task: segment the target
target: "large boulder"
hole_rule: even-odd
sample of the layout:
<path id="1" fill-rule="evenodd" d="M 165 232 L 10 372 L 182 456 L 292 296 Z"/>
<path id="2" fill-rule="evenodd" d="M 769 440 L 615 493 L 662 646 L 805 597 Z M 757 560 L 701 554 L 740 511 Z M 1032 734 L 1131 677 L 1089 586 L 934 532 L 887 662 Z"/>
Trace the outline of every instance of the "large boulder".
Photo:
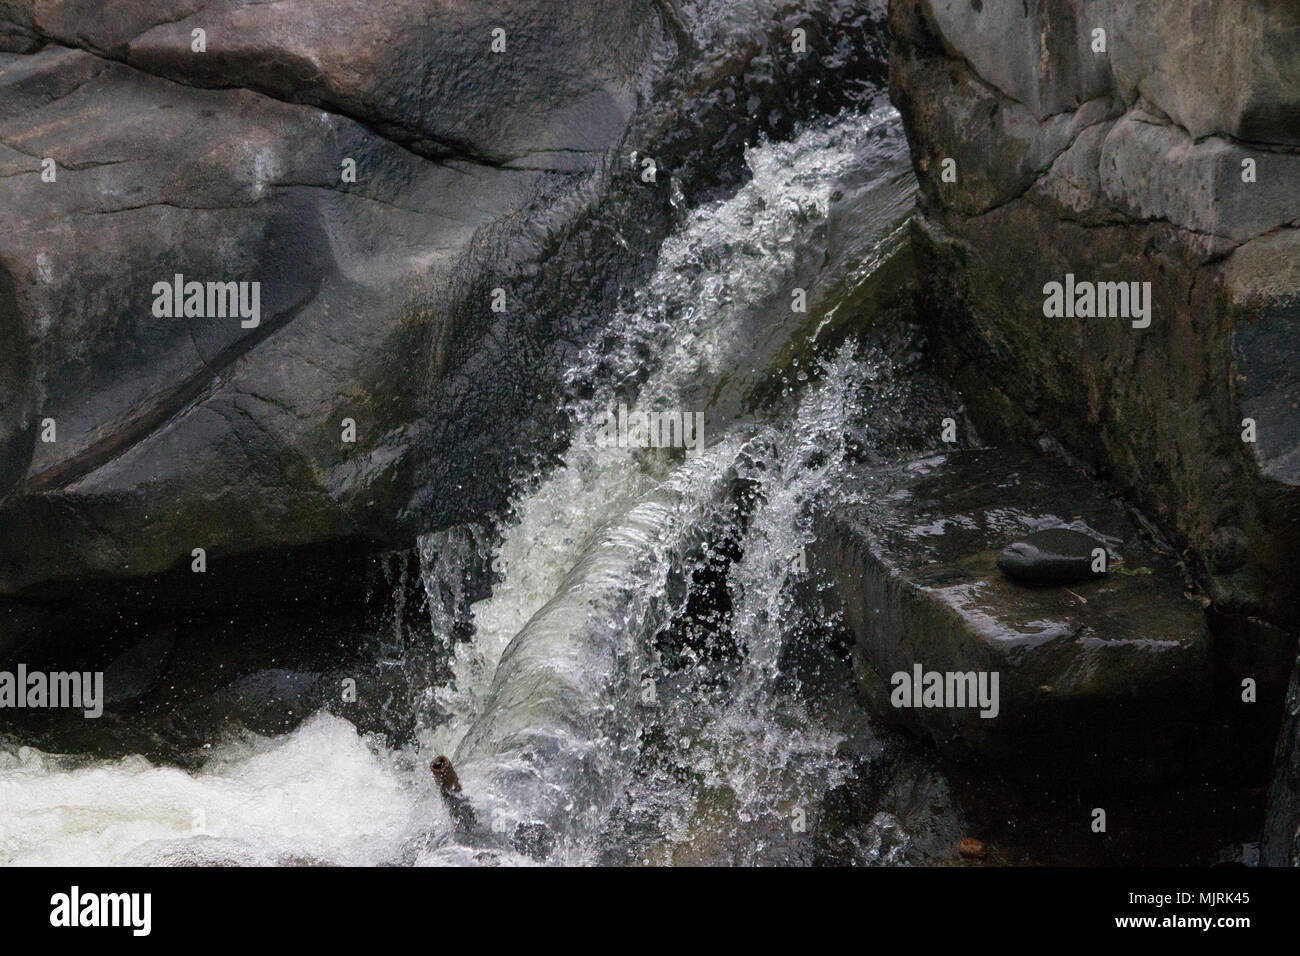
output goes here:
<path id="1" fill-rule="evenodd" d="M 1211 637 L 1202 603 L 1188 594 L 1177 561 L 1154 545 L 1127 513 L 1078 471 L 1047 457 L 968 449 L 863 472 L 843 489 L 842 500 L 823 517 L 809 561 L 830 577 L 855 640 L 855 674 L 876 713 L 929 738 L 942 749 L 958 757 L 991 756 L 1012 771 L 1048 770 L 1077 777 L 1185 770 L 1192 743 L 1210 715 Z M 1095 538 L 1108 553 L 1109 569 L 1101 578 L 1041 587 L 1009 578 L 996 565 L 997 552 L 1020 537 L 1050 528 L 1069 528 Z M 922 675 L 976 674 L 985 693 L 983 700 L 898 698 L 900 686 L 911 695 L 917 670 Z"/>
<path id="2" fill-rule="evenodd" d="M 0 308 L 7 338 L 20 346 L 6 372 L 4 530 L 0 546 L 0 588 L 11 593 L 85 576 L 145 576 L 167 570 L 199 546 L 218 562 L 225 554 L 356 534 L 389 537 L 404 499 L 393 481 L 433 363 L 427 351 L 431 336 L 453 331 L 422 297 L 444 281 L 479 229 L 527 200 L 545 174 L 424 161 L 350 120 L 239 90 L 217 92 L 184 87 L 78 51 L 53 48 L 6 62 L 3 74 L 4 247 L 0 251 L 6 297 Z M 154 284 L 188 280 L 260 282 L 258 324 L 238 317 L 156 318 Z M 55 182 L 42 181 L 39 163 L 47 155 L 58 162 Z M 342 158 L 357 161 L 358 183 L 340 181 Z M 345 418 L 356 424 L 356 442 L 345 441 Z"/>
<path id="3" fill-rule="evenodd" d="M 508 340 L 481 340 L 490 287 L 507 285 L 499 272 L 536 266 L 550 230 L 568 226 L 597 192 L 656 62 L 675 48 L 656 11 L 602 12 L 590 3 L 473 5 L 208 4 L 5 4 L 0 11 L 10 49 L 0 64 L 0 209 L 0 327 L 12 344 L 0 369 L 1 593 L 49 597 L 51 585 L 107 577 L 143 578 L 188 565 L 193 548 L 204 548 L 215 572 L 229 556 L 348 537 L 411 544 L 410 503 L 431 473 L 447 480 L 421 518 L 437 523 L 486 505 L 507 483 L 507 454 L 471 463 L 480 442 L 524 443 L 510 399 L 535 356 Z M 155 284 L 184 281 L 259 283 L 259 316 L 159 317 Z M 466 385 L 456 380 L 470 361 L 497 372 Z M 512 30 L 504 54 L 491 52 L 496 21 Z M 525 335 L 519 303 L 502 313 Z M 205 29 L 206 50 L 195 51 L 190 32 Z"/>
<path id="4" fill-rule="evenodd" d="M 798 118 L 869 95 L 883 84 L 881 6 L 836 0 L 755 0 L 720 13 L 707 4 L 485 3 L 164 2 L 64 3 L 0 0 L 0 120 L 0 374 L 0 654 L 52 639 L 60 610 L 93 594 L 136 594 L 130 613 L 183 593 L 203 604 L 274 600 L 287 563 L 319 564 L 321 591 L 340 585 L 323 553 L 345 542 L 362 551 L 412 546 L 417 533 L 499 513 L 521 468 L 563 439 L 560 373 L 644 271 L 682 204 L 697 192 L 733 181 L 744 145 L 760 132 L 786 133 Z M 183 281 L 259 283 L 259 316 L 159 317 L 155 284 Z M 201 593 L 189 568 L 199 547 L 218 586 Z M 808 53 L 790 52 L 794 27 L 808 28 Z M 646 183 L 634 158 L 655 158 L 660 175 Z"/>
<path id="5" fill-rule="evenodd" d="M 1278 736 L 1274 761 L 1274 778 L 1270 789 L 1262 850 L 1264 864 L 1275 866 L 1300 866 L 1300 658 L 1294 662 L 1286 695 L 1282 726 Z M 1279 398 L 1279 391 L 1268 386 L 1270 380 L 1287 379 L 1294 382 L 1298 370 L 1292 356 L 1295 340 L 1295 327 L 1288 329 L 1283 321 L 1260 322 L 1246 334 L 1271 337 L 1256 349 L 1263 381 L 1246 379 L 1242 392 L 1260 405 L 1255 417 L 1263 419 L 1266 414 L 1275 421 L 1292 413 Z M 1275 261 L 1274 277 L 1283 282 L 1297 282 L 1295 274 L 1300 257 L 1287 256 L 1283 261 Z M 1288 460 L 1285 453 L 1277 458 L 1261 460 L 1262 467 L 1294 468 L 1294 460 Z"/>
<path id="6" fill-rule="evenodd" d="M 1297 660 L 1286 695 L 1285 714 L 1282 730 L 1278 738 L 1274 762 L 1274 776 L 1270 789 L 1262 845 L 1262 863 L 1269 866 L 1300 866 L 1300 660 Z"/>
<path id="7" fill-rule="evenodd" d="M 25 49 L 49 42 L 84 49 L 148 73 L 193 86 L 248 89 L 282 101 L 313 106 L 372 126 L 377 132 L 425 156 L 540 169 L 591 165 L 622 133 L 645 82 L 655 79 L 648 60 L 662 36 L 660 17 L 653 4 L 608 6 L 584 0 L 520 3 L 507 0 L 462 4 L 409 0 L 377 4 L 364 0 L 293 0 L 287 3 L 251 4 L 238 0 L 120 0 L 112 3 L 8 1 L 0 5 L 0 36 L 8 36 L 7 49 Z M 196 52 L 195 30 L 201 30 L 204 52 Z"/>
<path id="8" fill-rule="evenodd" d="M 1215 4 L 1129 4 L 1113 0 L 1053 0 L 1030 4 L 950 0 L 895 0 L 891 6 L 891 95 L 904 118 L 922 196 L 915 231 L 925 284 L 924 303 L 938 326 L 933 340 L 962 390 L 975 420 L 985 431 L 1031 439 L 1048 432 L 1138 504 L 1187 557 L 1217 607 L 1229 613 L 1260 615 L 1289 629 L 1300 623 L 1300 466 L 1300 158 L 1299 20 L 1286 0 L 1236 0 Z M 1044 314 L 1049 282 L 1065 283 L 1067 274 L 1086 282 L 1150 283 L 1149 316 L 1061 317 Z"/>

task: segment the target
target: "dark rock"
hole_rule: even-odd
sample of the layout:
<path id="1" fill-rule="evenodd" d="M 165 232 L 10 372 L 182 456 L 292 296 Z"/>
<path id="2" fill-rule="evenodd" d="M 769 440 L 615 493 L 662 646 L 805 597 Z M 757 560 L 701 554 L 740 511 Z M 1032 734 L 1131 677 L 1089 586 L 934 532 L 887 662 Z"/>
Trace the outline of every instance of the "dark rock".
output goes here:
<path id="1" fill-rule="evenodd" d="M 925 312 L 934 316 L 932 342 L 981 432 L 1030 441 L 1047 432 L 1136 503 L 1180 551 L 1187 550 L 1193 570 L 1216 606 L 1293 627 L 1300 621 L 1300 578 L 1288 571 L 1300 563 L 1300 412 L 1296 380 L 1297 304 L 1300 300 L 1300 153 L 1300 92 L 1293 63 L 1300 22 L 1281 0 L 1229 0 L 1202 11 L 1185 4 L 1086 3 L 1076 0 L 973 6 L 936 0 L 899 0 L 891 5 L 891 97 L 904 119 L 922 197 L 915 229 Z M 1122 317 L 1081 319 L 1044 317 L 1044 285 L 1070 274 L 1094 281 L 1151 282 L 1151 326 L 1135 329 Z M 1106 30 L 1106 52 L 1093 52 L 1093 30 Z M 1254 420 L 1258 438 L 1243 442 L 1243 419 Z M 956 162 L 956 182 L 942 178 L 945 158 Z M 1225 541 L 1223 527 L 1236 528 L 1240 541 Z"/>
<path id="2" fill-rule="evenodd" d="M 1066 584 L 1101 576 L 1106 572 L 1095 570 L 1098 549 L 1106 554 L 1106 547 L 1093 537 L 1070 529 L 1059 528 L 1036 532 L 1007 546 L 997 554 L 997 566 L 1007 576 L 1030 583 L 1045 584 Z"/>
<path id="3" fill-rule="evenodd" d="M 554 450 L 564 433 L 560 373 L 652 263 L 653 251 L 676 217 L 670 185 L 688 196 L 739 181 L 742 151 L 758 132 L 786 135 L 801 117 L 870 98 L 884 80 L 882 4 L 829 0 L 748 4 L 722 12 L 667 3 L 610 8 L 590 0 L 460 5 L 418 0 L 383 5 L 292 0 L 281 4 L 120 2 L 107 12 L 78 3 L 0 2 L 0 96 L 0 434 L 0 657 L 35 639 L 80 592 L 147 581 L 156 600 L 263 601 L 234 569 L 288 554 L 307 565 L 342 543 L 367 554 L 410 545 L 416 534 L 500 512 L 523 462 Z M 179 273 L 190 279 L 262 282 L 261 322 L 153 318 L 152 285 Z M 795 24 L 810 29 L 808 56 L 771 56 Z M 657 158 L 661 181 L 647 187 L 629 170 L 632 151 Z M 222 585 L 204 589 L 187 569 L 197 546 Z M 207 53 L 190 53 L 191 30 L 206 30 Z M 506 29 L 507 53 L 489 52 L 495 26 Z M 57 182 L 41 181 L 41 158 L 57 160 Z M 507 290 L 507 312 L 491 311 L 492 289 Z M 341 181 L 343 159 L 356 160 L 357 182 Z M 55 419 L 57 440 L 41 441 L 43 419 Z M 356 422 L 356 442 L 342 441 L 343 419 Z M 316 585 L 324 593 L 342 582 L 321 572 Z M 118 652 L 139 636 L 118 634 Z"/>
<path id="4" fill-rule="evenodd" d="M 1215 672 L 1213 699 L 1223 720 L 1231 724 L 1236 743 L 1222 764 L 1224 770 L 1246 785 L 1263 788 L 1274 778 L 1269 769 L 1283 724 L 1288 683 L 1297 645 L 1295 636 L 1255 617 L 1218 612 L 1211 608 L 1208 615 L 1213 641 Z"/>
<path id="5" fill-rule="evenodd" d="M 319 674 L 299 672 L 281 668 L 269 668 L 240 678 L 221 690 L 204 696 L 177 712 L 178 721 L 197 730 L 239 725 L 262 735 L 286 733 L 324 704 L 325 691 Z"/>
<path id="6" fill-rule="evenodd" d="M 546 824 L 538 822 L 522 822 L 517 825 L 511 838 L 511 845 L 516 851 L 537 861 L 544 861 L 553 853 L 557 843 L 555 835 Z"/>
<path id="7" fill-rule="evenodd" d="M 1274 777 L 1269 792 L 1262 847 L 1262 864 L 1268 866 L 1300 866 L 1300 658 L 1296 658 L 1285 700 L 1285 714 L 1274 757 Z"/>
<path id="8" fill-rule="evenodd" d="M 223 0 L 198 6 L 185 0 L 127 0 L 102 13 L 75 2 L 41 3 L 17 0 L 0 9 L 0 34 L 26 32 L 40 40 L 83 49 L 189 86 L 249 89 L 273 99 L 305 105 L 366 123 L 385 136 L 424 156 L 464 159 L 490 166 L 569 168 L 588 165 L 622 133 L 651 57 L 664 37 L 654 5 L 612 8 L 582 0 L 523 3 L 494 0 L 463 6 L 408 0 L 375 5 L 364 0 L 300 0 L 266 5 Z M 192 52 L 192 30 L 206 31 L 207 52 Z M 495 27 L 506 31 L 504 53 L 490 52 Z"/>
<path id="9" fill-rule="evenodd" d="M 1254 867 L 1260 865 L 1261 855 L 1261 848 L 1259 843 L 1236 843 L 1223 848 L 1212 865 L 1218 867 Z"/>
<path id="10" fill-rule="evenodd" d="M 175 643 L 169 636 L 155 635 L 130 648 L 113 660 L 104 671 L 105 693 L 105 705 L 113 705 L 138 699 L 155 689 L 166 669 L 167 662 L 174 650 Z"/>
<path id="11" fill-rule="evenodd" d="M 250 72 L 274 78 L 273 60 L 296 76 L 297 94 L 279 99 L 245 89 L 197 89 L 111 59 L 146 33 L 150 50 L 169 43 L 152 26 L 184 18 L 186 6 L 127 5 L 119 17 L 80 24 L 75 37 L 106 56 L 54 46 L 4 62 L 0 119 L 4 234 L 23 241 L 11 251 L 0 249 L 0 327 L 20 347 L 0 370 L 6 432 L 0 434 L 6 536 L 0 543 L 0 591 L 12 594 L 73 577 L 145 577 L 187 562 L 192 547 L 204 547 L 215 570 L 232 555 L 351 537 L 410 544 L 409 506 L 426 469 L 469 458 L 450 433 L 431 463 L 420 440 L 435 426 L 425 418 L 430 391 L 465 390 L 455 379 L 470 356 L 459 352 L 456 337 L 490 310 L 457 276 L 471 259 L 489 263 L 474 246 L 478 233 L 530 206 L 533 226 L 558 226 L 581 207 L 558 201 L 595 172 L 624 129 L 660 28 L 653 12 L 599 18 L 616 28 L 607 47 L 595 35 L 548 35 L 553 64 L 580 83 L 598 87 L 594 95 L 548 101 L 587 118 L 583 138 L 524 142 L 504 133 L 515 117 L 537 129 L 539 103 L 523 107 L 532 57 L 481 58 L 483 71 L 508 94 L 491 108 L 470 105 L 488 91 L 476 83 L 450 84 L 442 96 L 421 94 L 426 72 L 375 41 L 393 27 L 362 16 L 363 29 L 337 34 L 335 13 L 299 3 L 208 11 L 212 54 L 186 56 L 184 64 L 232 62 L 222 17 L 247 17 L 238 42 L 260 45 Z M 536 155 L 513 166 L 502 155 L 424 158 L 377 134 L 376 127 L 420 125 L 381 109 L 390 99 L 498 124 L 499 148 Z M 153 283 L 180 273 L 193 280 L 258 280 L 262 288 L 260 325 L 245 329 L 238 319 L 158 319 L 151 314 Z M 303 83 L 286 45 L 320 44 L 315 61 L 332 61 L 353 85 L 384 85 L 385 72 L 356 71 L 366 50 L 389 63 L 388 79 L 414 86 L 343 114 L 300 105 L 329 82 Z M 480 46 L 445 28 L 402 31 L 416 43 L 458 42 L 467 58 Z M 545 4 L 512 6 L 507 19 L 517 22 L 564 13 Z M 75 6 L 48 10 L 55 39 L 74 27 Z M 41 182 L 38 163 L 47 155 L 60 164 L 56 183 Z M 517 246 L 511 269 L 543 254 L 536 244 Z M 445 495 L 445 514 L 463 513 L 473 497 Z M 461 70 L 448 55 L 425 50 L 430 67 Z M 514 387 L 484 375 L 474 386 L 494 395 Z M 577 3 L 567 12 L 569 27 L 591 28 Z M 58 424 L 54 443 L 36 436 L 45 417 Z M 488 421 L 463 408 L 465 436 Z M 340 178 L 343 159 L 356 160 L 357 183 Z M 429 120 L 419 136 L 454 135 Z M 356 442 L 342 441 L 344 419 L 356 422 Z M 620 65 L 614 49 L 625 42 L 636 48 Z M 577 135 L 559 120 L 548 136 Z M 260 33 L 257 19 L 288 17 Z M 499 495 L 507 462 L 497 461 Z M 553 74 L 556 90 L 577 91 Z M 502 409 L 495 422 L 520 421 Z M 238 70 L 219 84 L 239 85 Z"/>
<path id="12" fill-rule="evenodd" d="M 1201 603 L 1187 598 L 1181 568 L 1150 544 L 1124 511 L 1078 472 L 1052 460 L 997 451 L 960 452 L 862 473 L 841 490 L 843 501 L 821 518 L 809 562 L 833 581 L 855 639 L 855 673 L 869 703 L 879 715 L 922 733 L 954 756 L 996 755 L 1011 772 L 1053 771 L 1062 779 L 1087 775 L 1153 774 L 1187 767 L 1180 743 L 1188 744 L 1205 715 L 1210 677 L 1210 637 Z M 1029 588 L 1007 579 L 996 567 L 996 552 L 1008 538 L 1062 525 L 1085 530 L 1124 560 L 1104 577 L 1063 588 Z M 978 706 L 894 707 L 891 678 L 901 673 L 909 684 L 916 664 L 927 672 L 998 675 L 997 716 L 983 717 Z"/>

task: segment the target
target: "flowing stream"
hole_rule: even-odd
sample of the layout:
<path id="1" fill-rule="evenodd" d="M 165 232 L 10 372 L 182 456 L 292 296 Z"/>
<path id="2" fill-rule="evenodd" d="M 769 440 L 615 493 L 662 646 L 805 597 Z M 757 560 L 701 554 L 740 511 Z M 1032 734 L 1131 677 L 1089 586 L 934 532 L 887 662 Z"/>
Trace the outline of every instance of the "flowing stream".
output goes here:
<path id="1" fill-rule="evenodd" d="M 334 864 L 808 862 L 817 849 L 809 835 L 826 799 L 870 762 L 873 731 L 852 700 L 846 668 L 831 651 L 837 622 L 817 610 L 816 585 L 802 564 L 815 508 L 827 506 L 864 387 L 888 374 L 887 360 L 850 342 L 814 351 L 820 337 L 829 339 L 900 245 L 914 190 L 897 113 L 886 106 L 810 126 L 791 142 L 753 146 L 746 155 L 752 176 L 734 195 L 687 211 L 660 251 L 656 272 L 570 372 L 572 442 L 558 465 L 521 479 L 515 503 L 491 537 L 492 594 L 472 606 L 472 636 L 455 635 L 446 615 L 432 614 L 425 642 L 442 657 L 441 676 L 419 696 L 417 742 L 395 750 L 322 711 L 282 738 L 245 734 L 211 743 L 209 759 L 195 772 L 151 764 L 141 757 L 96 762 L 0 744 L 0 862 L 17 864 L 236 863 Z M 693 450 L 610 446 L 603 421 L 620 407 L 705 416 L 702 446 Z M 848 842 L 851 863 L 900 863 L 909 837 L 889 813 L 871 815 Z M 427 587 L 455 576 L 470 537 L 442 532 L 419 541 Z M 450 815 L 427 768 L 435 754 L 451 755 L 475 818 L 469 824 Z M 791 307 L 796 288 L 806 293 L 807 310 Z"/>

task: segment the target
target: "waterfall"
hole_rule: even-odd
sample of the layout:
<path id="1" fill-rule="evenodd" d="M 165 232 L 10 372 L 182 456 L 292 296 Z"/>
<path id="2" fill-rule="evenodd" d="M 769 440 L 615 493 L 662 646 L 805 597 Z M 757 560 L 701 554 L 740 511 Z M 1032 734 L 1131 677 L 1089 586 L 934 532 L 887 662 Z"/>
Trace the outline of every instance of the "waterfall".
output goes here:
<path id="1" fill-rule="evenodd" d="M 817 123 L 789 142 L 756 145 L 746 153 L 751 176 L 733 195 L 691 209 L 661 248 L 654 274 L 609 321 L 607 335 L 580 355 L 568 378 L 572 443 L 547 472 L 521 477 L 520 491 L 495 530 L 491 594 L 466 608 L 456 572 L 488 540 L 476 530 L 442 529 L 418 541 L 431 612 L 416 742 L 395 750 L 323 712 L 280 739 L 248 735 L 212 742 L 210 759 L 192 774 L 133 758 L 109 762 L 68 758 L 0 745 L 0 862 L 330 862 L 335 863 L 596 862 L 613 858 L 655 861 L 730 841 L 732 859 L 782 859 L 782 832 L 850 771 L 837 749 L 844 733 L 809 711 L 782 659 L 788 648 L 828 627 L 797 593 L 814 585 L 799 564 L 814 510 L 833 486 L 860 387 L 881 372 L 884 359 L 861 356 L 850 343 L 814 359 L 813 345 L 849 318 L 864 289 L 900 247 L 914 189 L 898 115 L 885 107 Z M 629 413 L 704 414 L 704 447 L 691 451 L 611 445 L 601 422 L 623 405 Z M 481 828 L 470 835 L 456 828 L 436 792 L 427 763 L 435 753 L 451 754 Z M 520 845 L 519 833 L 546 833 L 545 854 Z M 863 862 L 893 859 L 872 849 Z"/>

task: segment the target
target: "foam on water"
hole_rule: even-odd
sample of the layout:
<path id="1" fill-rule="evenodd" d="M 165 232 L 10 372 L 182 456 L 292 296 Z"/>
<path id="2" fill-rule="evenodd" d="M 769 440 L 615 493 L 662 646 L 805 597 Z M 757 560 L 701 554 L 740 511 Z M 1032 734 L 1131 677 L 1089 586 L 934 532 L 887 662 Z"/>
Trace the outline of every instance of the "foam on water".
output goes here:
<path id="1" fill-rule="evenodd" d="M 845 771 L 834 754 L 839 738 L 773 685 L 791 621 L 790 560 L 810 538 L 809 510 L 837 468 L 850 396 L 864 370 L 844 349 L 782 422 L 758 426 L 743 415 L 754 383 L 792 338 L 810 333 L 790 311 L 789 288 L 800 282 L 823 288 L 829 218 L 842 183 L 869 160 L 881 162 L 879 222 L 859 223 L 878 243 L 896 242 L 900 213 L 912 199 L 896 113 L 881 110 L 815 126 L 790 143 L 759 146 L 747 153 L 753 179 L 730 198 L 695 209 L 662 248 L 654 276 L 610 323 L 610 337 L 583 356 L 569 378 L 587 398 L 573 405 L 574 438 L 560 465 L 528 484 L 501 529 L 492 594 L 473 606 L 474 638 L 457 643 L 447 634 L 430 634 L 454 654 L 447 683 L 430 691 L 446 721 L 419 730 L 417 745 L 395 752 L 324 713 L 276 740 L 247 735 L 214 743 L 209 761 L 196 773 L 151 765 L 141 757 L 109 762 L 65 759 L 24 748 L 0 748 L 0 863 L 99 864 L 142 862 L 465 863 L 482 855 L 451 836 L 451 824 L 426 768 L 429 755 L 468 748 L 476 760 L 461 774 L 467 790 L 522 821 L 537 817 L 536 802 L 510 787 L 523 776 L 561 790 L 583 776 L 519 766 L 537 747 L 519 748 L 519 714 L 529 714 L 524 688 L 581 686 L 588 696 L 545 711 L 547 734 L 574 753 L 601 752 L 601 786 L 584 793 L 584 826 L 561 834 L 561 858 L 576 863 L 599 857 L 601 824 L 616 799 L 656 809 L 661 839 L 673 842 L 708 818 L 701 793 L 728 790 L 727 834 L 739 824 L 787 813 L 791 798 L 837 785 Z M 634 770 L 640 719 L 625 690 L 641 678 L 644 643 L 686 600 L 671 584 L 692 571 L 681 564 L 694 532 L 726 514 L 725 475 L 751 480 L 759 490 L 738 561 L 728 571 L 734 634 L 744 660 L 728 700 L 718 704 L 692 690 L 666 702 L 655 718 L 691 751 L 684 760 L 701 784 L 683 785 L 656 771 Z M 637 408 L 709 411 L 708 451 L 690 462 L 599 446 L 596 417 L 633 392 Z M 609 642 L 589 629 L 593 607 L 624 631 Z M 563 640 L 569 631 L 587 641 L 584 659 Z M 497 863 L 523 860 L 500 846 L 492 851 Z M 583 720 L 583 711 L 613 715 L 602 723 Z M 615 741 L 603 739 L 615 724 L 629 732 Z"/>
<path id="2" fill-rule="evenodd" d="M 16 865 L 101 865 L 166 862 L 308 863 L 373 864 L 396 858 L 403 842 L 410 837 L 417 807 L 444 814 L 424 779 L 401 769 L 395 757 L 366 744 L 348 722 L 320 713 L 283 738 L 248 737 L 230 740 L 214 748 L 212 759 L 198 772 L 155 766 L 139 756 L 108 762 L 89 762 L 46 755 L 28 748 L 0 750 L 0 862 Z"/>

